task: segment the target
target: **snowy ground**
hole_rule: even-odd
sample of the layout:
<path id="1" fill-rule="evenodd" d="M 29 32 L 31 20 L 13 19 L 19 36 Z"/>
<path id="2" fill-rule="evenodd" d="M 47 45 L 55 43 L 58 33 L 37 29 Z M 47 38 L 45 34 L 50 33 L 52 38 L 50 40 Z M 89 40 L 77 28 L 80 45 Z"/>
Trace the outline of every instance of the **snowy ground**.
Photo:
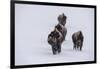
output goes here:
<path id="1" fill-rule="evenodd" d="M 15 65 L 20 65 L 37 64 L 55 63 L 70 62 L 88 61 L 93 61 L 94 59 L 94 9 L 92 8 L 82 8 L 66 7 L 48 6 L 30 5 L 20 4 L 16 4 L 15 7 Z M 67 31 L 66 41 L 63 42 L 62 47 L 62 51 L 61 53 L 57 55 L 53 55 L 52 52 L 51 47 L 47 42 L 47 38 L 49 33 L 53 30 L 55 25 L 58 23 L 57 18 L 59 14 L 61 14 L 64 13 L 67 17 L 67 21 L 66 25 L 67 29 L 68 33 Z M 83 50 L 81 51 L 77 51 L 73 50 L 72 35 L 74 32 L 79 31 L 80 29 L 83 33 L 84 37 Z"/>

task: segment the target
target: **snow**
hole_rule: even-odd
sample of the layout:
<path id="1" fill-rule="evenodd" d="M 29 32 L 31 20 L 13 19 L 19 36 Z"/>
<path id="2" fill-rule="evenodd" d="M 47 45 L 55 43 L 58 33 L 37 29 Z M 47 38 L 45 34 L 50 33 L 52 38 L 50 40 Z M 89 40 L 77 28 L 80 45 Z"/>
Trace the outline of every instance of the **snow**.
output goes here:
<path id="1" fill-rule="evenodd" d="M 94 60 L 94 9 L 92 8 L 85 8 L 67 7 L 49 6 L 36 5 L 22 4 L 15 4 L 15 65 L 19 65 L 38 64 L 57 63 L 61 63 L 66 62 L 66 63 L 73 62 L 92 61 Z M 48 35 L 54 28 L 54 26 L 58 23 L 57 16 L 58 18 L 59 14 L 62 14 L 63 12 L 67 17 L 67 24 L 66 22 L 67 33 L 66 40 L 63 42 L 62 47 L 62 51 L 60 54 L 54 55 L 52 53 L 51 46 L 48 44 L 47 39 Z M 82 51 L 76 50 L 78 51 L 74 50 L 73 51 L 72 35 L 74 32 L 81 30 L 84 36 L 83 50 Z"/>

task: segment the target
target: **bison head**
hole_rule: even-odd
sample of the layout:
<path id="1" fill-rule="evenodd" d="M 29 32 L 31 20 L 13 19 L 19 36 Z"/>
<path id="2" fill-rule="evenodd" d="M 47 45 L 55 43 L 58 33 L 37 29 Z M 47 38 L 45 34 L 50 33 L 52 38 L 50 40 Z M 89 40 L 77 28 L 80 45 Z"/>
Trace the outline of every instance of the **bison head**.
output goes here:
<path id="1" fill-rule="evenodd" d="M 66 23 L 66 18 L 67 18 L 64 14 L 64 13 L 60 15 L 59 14 L 58 19 L 59 23 L 63 25 L 64 27 Z"/>

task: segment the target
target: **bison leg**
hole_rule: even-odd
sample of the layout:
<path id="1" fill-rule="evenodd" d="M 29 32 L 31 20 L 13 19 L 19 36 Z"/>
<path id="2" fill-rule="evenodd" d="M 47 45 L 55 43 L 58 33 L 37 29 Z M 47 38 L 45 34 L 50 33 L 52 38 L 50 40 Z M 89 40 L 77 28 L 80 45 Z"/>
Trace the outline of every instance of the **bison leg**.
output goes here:
<path id="1" fill-rule="evenodd" d="M 62 52 L 61 51 L 61 46 L 62 45 L 58 44 L 58 53 Z"/>
<path id="2" fill-rule="evenodd" d="M 55 56 L 57 51 L 57 46 L 52 46 L 52 51 Z"/>
<path id="3" fill-rule="evenodd" d="M 73 49 L 77 50 L 76 49 L 76 45 L 75 43 Z"/>
<path id="4" fill-rule="evenodd" d="M 76 42 L 72 36 L 73 43 L 74 47 L 73 45 L 73 51 L 75 49 L 76 51 Z"/>
<path id="5" fill-rule="evenodd" d="M 77 49 L 81 46 L 77 45 Z"/>
<path id="6" fill-rule="evenodd" d="M 76 50 L 76 45 L 74 45 L 74 49 Z"/>
<path id="7" fill-rule="evenodd" d="M 82 51 L 83 42 L 80 47 L 80 51 Z"/>
<path id="8" fill-rule="evenodd" d="M 54 48 L 52 46 L 52 51 L 55 56 L 56 52 Z"/>
<path id="9" fill-rule="evenodd" d="M 80 48 L 80 51 L 82 51 L 82 45 Z"/>

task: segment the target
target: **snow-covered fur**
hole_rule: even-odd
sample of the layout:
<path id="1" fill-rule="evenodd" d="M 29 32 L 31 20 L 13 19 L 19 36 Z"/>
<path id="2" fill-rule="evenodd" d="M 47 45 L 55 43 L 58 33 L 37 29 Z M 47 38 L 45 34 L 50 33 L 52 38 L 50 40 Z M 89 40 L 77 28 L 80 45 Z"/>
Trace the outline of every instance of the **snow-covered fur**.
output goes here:
<path id="1" fill-rule="evenodd" d="M 78 49 L 79 48 L 81 52 L 83 44 L 83 42 L 84 38 L 82 32 L 80 31 L 77 32 L 75 32 L 72 36 L 72 38 L 74 45 L 73 49 Z"/>
<path id="2" fill-rule="evenodd" d="M 57 30 L 63 35 L 63 39 L 64 41 L 67 33 L 67 31 L 66 27 L 61 24 L 57 24 L 55 27 L 56 29 L 57 27 Z"/>
<path id="3" fill-rule="evenodd" d="M 53 54 L 56 54 L 57 52 L 60 53 L 61 51 L 61 45 L 63 41 L 63 37 L 61 33 L 55 28 L 54 31 L 51 32 L 48 36 L 48 42 L 52 47 Z"/>

